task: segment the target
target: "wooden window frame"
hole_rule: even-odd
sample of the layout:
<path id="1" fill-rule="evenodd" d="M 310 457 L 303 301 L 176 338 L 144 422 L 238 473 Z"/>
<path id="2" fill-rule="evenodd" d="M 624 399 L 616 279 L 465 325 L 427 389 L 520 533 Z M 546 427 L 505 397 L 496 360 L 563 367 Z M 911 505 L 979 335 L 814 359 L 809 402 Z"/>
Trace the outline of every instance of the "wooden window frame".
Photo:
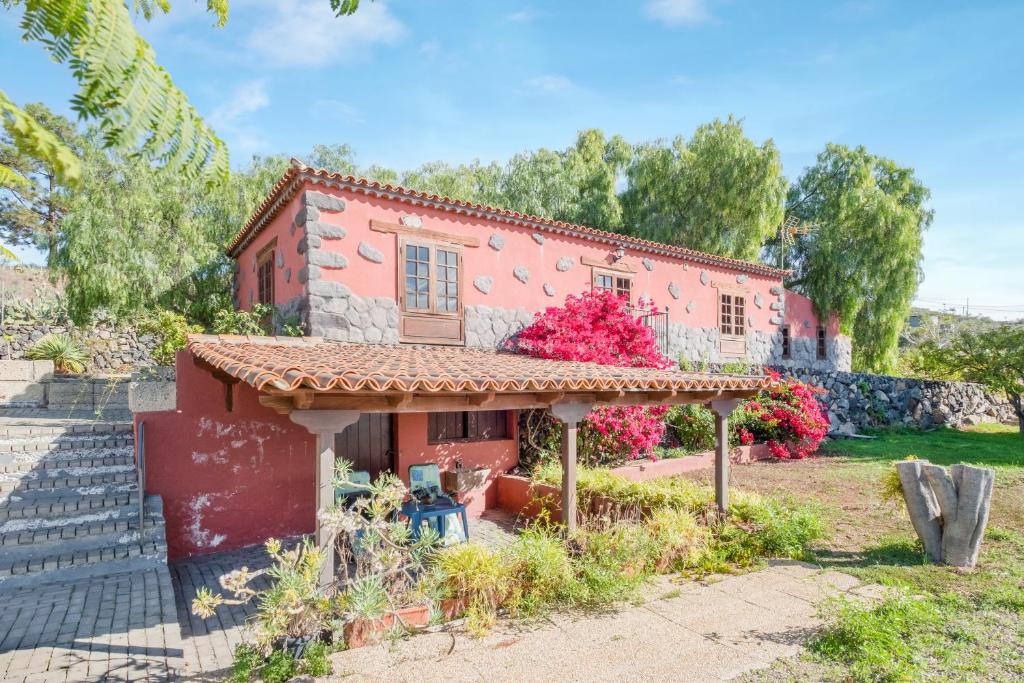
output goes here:
<path id="1" fill-rule="evenodd" d="M 745 290 L 734 290 L 718 289 L 718 325 L 720 336 L 724 338 L 745 339 L 747 328 L 746 320 L 747 312 L 746 302 L 747 294 Z M 731 330 L 728 334 L 724 331 L 723 310 L 723 300 L 725 296 L 731 297 L 730 306 Z M 742 312 L 737 316 L 736 310 L 737 306 L 736 298 L 742 300 Z M 740 332 L 735 332 L 738 327 Z"/>
<path id="2" fill-rule="evenodd" d="M 791 328 L 789 325 L 785 325 L 780 328 L 782 339 L 781 358 L 786 359 L 792 359 L 792 337 Z"/>
<path id="3" fill-rule="evenodd" d="M 493 411 L 453 411 L 428 413 L 427 436 L 427 444 L 432 445 L 437 445 L 453 443 L 471 443 L 508 440 L 513 439 L 513 431 L 510 426 L 510 417 L 511 411 L 505 410 L 497 410 Z M 440 438 L 435 436 L 432 427 L 432 423 L 437 420 L 439 415 L 450 415 L 456 414 L 461 416 L 465 432 L 468 436 L 462 437 L 448 437 Z M 498 436 L 480 437 L 478 427 L 476 433 L 473 432 L 473 422 L 479 420 L 480 415 L 485 413 L 501 415 L 500 423 L 504 424 L 504 433 Z"/>
<path id="4" fill-rule="evenodd" d="M 628 292 L 626 296 L 627 304 L 632 306 L 632 299 L 634 279 L 631 273 L 619 270 L 613 270 L 594 267 L 592 270 L 592 288 L 594 291 L 611 291 L 621 297 L 621 289 L 618 282 L 623 280 L 628 282 Z M 604 287 L 599 287 L 597 283 L 599 277 L 607 277 L 611 278 L 612 288 L 608 290 Z"/>
<path id="5" fill-rule="evenodd" d="M 824 325 L 818 325 L 816 329 L 816 360 L 827 360 L 827 331 Z"/>
<path id="6" fill-rule="evenodd" d="M 749 291 L 744 288 L 721 286 L 716 284 L 717 293 L 716 302 L 716 319 L 719 332 L 719 349 L 722 356 L 730 358 L 744 358 L 746 354 L 746 332 L 748 327 L 746 323 L 747 309 L 746 303 L 749 298 Z M 723 308 L 723 296 L 731 297 L 730 306 L 731 329 L 728 334 L 724 331 Z M 742 299 L 742 312 L 738 318 L 736 313 L 736 298 Z M 736 327 L 740 327 L 740 334 L 736 333 Z M 739 325 L 735 324 L 737 319 L 739 320 Z"/>
<path id="7" fill-rule="evenodd" d="M 464 308 L 465 287 L 464 282 L 464 265 L 462 245 L 446 242 L 402 236 L 398 240 L 397 278 L 399 313 L 400 317 L 400 341 L 411 343 L 440 344 L 465 344 Z M 406 249 L 411 246 L 427 248 L 429 252 L 428 275 L 428 309 L 409 309 L 406 297 Z M 436 298 L 437 284 L 437 264 L 436 253 L 438 249 L 456 253 L 456 269 L 457 307 L 456 311 L 438 311 Z M 409 335 L 404 333 L 407 322 L 426 324 L 439 320 L 457 322 L 458 336 Z"/>
<path id="8" fill-rule="evenodd" d="M 277 244 L 277 239 L 275 238 L 257 252 L 256 258 L 257 302 L 269 305 L 275 305 L 276 284 L 275 279 L 275 260 Z M 264 268 L 269 274 L 267 290 L 269 290 L 267 298 L 264 297 Z"/>

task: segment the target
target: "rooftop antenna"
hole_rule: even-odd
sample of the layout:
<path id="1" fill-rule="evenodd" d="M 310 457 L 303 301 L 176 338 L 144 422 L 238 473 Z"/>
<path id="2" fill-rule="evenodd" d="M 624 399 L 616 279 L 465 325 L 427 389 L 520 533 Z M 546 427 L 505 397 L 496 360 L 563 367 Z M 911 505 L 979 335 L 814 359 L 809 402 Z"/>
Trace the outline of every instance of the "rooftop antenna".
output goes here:
<path id="1" fill-rule="evenodd" d="M 788 245 L 793 244 L 796 240 L 797 236 L 803 236 L 811 234 L 818 231 L 820 226 L 815 223 L 802 221 L 800 218 L 794 215 L 788 215 L 779 228 L 778 235 L 781 243 L 779 265 L 779 270 L 785 270 L 785 262 L 787 249 Z"/>

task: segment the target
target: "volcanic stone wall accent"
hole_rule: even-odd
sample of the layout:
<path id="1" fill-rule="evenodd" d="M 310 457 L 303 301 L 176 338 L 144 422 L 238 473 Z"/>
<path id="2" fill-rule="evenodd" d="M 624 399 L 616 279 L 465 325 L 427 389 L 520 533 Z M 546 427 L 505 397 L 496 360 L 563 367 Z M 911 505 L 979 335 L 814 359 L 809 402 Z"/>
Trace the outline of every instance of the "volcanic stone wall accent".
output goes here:
<path id="1" fill-rule="evenodd" d="M 386 297 L 363 297 L 353 294 L 344 284 L 319 280 L 308 283 L 309 293 L 303 312 L 304 327 L 309 335 L 323 337 L 328 340 L 372 343 L 397 344 L 399 340 L 399 309 L 396 301 Z"/>
<path id="2" fill-rule="evenodd" d="M 988 422 L 1017 423 L 1012 407 L 1005 398 L 992 393 L 983 386 L 971 383 L 922 380 L 861 373 L 803 370 L 790 373 L 797 379 L 828 390 L 819 398 L 828 411 L 832 430 L 841 433 L 853 433 L 866 427 L 880 427 L 895 426 L 926 428 L 946 425 L 954 427 Z"/>
<path id="3" fill-rule="evenodd" d="M 749 331 L 746 336 L 746 355 L 744 359 L 723 357 L 720 352 L 720 334 L 717 327 L 692 327 L 677 323 L 669 323 L 667 356 L 674 359 L 685 359 L 694 364 L 707 363 L 714 367 L 733 360 L 743 360 L 756 365 L 825 371 L 832 370 L 848 370 L 851 366 L 851 348 L 849 339 L 844 337 L 834 337 L 827 340 L 827 358 L 818 360 L 816 353 L 816 340 L 808 337 L 794 337 L 791 342 L 791 357 L 787 359 L 782 358 L 782 332 Z"/>
<path id="4" fill-rule="evenodd" d="M 466 346 L 473 347 L 493 348 L 501 346 L 503 342 L 533 321 L 534 315 L 525 309 L 508 309 L 478 305 L 468 305 L 464 307 L 466 338 Z"/>
<path id="5" fill-rule="evenodd" d="M 26 353 L 36 342 L 49 334 L 68 334 L 84 347 L 91 357 L 87 370 L 99 373 L 128 370 L 132 368 L 153 366 L 152 353 L 158 341 L 153 335 L 141 334 L 131 328 L 119 328 L 105 323 L 89 328 L 79 328 L 72 325 L 52 325 L 39 323 L 24 325 L 4 325 L 0 334 L 0 360 L 23 360 Z"/>

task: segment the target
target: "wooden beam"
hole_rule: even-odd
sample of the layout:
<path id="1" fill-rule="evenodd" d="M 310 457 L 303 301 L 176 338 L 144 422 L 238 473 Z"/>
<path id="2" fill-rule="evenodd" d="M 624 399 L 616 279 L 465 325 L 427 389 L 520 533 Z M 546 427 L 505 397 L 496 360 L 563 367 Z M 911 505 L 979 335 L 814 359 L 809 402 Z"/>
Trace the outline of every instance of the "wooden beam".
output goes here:
<path id="1" fill-rule="evenodd" d="M 637 269 L 629 264 L 621 262 L 609 262 L 608 260 L 595 258 L 586 256 L 581 256 L 580 260 L 583 265 L 601 268 L 612 271 L 636 274 Z"/>
<path id="2" fill-rule="evenodd" d="M 478 394 L 468 396 L 471 404 L 481 408 L 489 407 L 494 401 L 496 396 L 496 392 L 489 392 Z"/>
<path id="3" fill-rule="evenodd" d="M 388 399 L 389 404 L 397 410 L 407 407 L 412 401 L 414 394 L 410 393 L 404 393 L 396 396 L 389 396 Z"/>
<path id="4" fill-rule="evenodd" d="M 260 395 L 260 403 L 285 414 L 295 409 L 322 410 L 355 410 L 365 413 L 403 413 L 496 410 L 522 410 L 555 406 L 567 403 L 587 403 L 596 406 L 652 406 L 659 405 L 704 404 L 719 398 L 748 398 L 756 395 L 758 390 L 674 392 L 661 391 L 645 392 L 616 391 L 602 392 L 538 392 L 510 393 L 486 392 L 467 394 L 394 393 L 388 394 L 356 394 L 300 390 L 305 392 L 300 400 L 310 402 L 307 408 L 300 408 L 294 399 L 295 393 L 268 391 Z"/>
<path id="5" fill-rule="evenodd" d="M 480 241 L 477 237 L 459 235 L 422 228 L 414 228 L 400 224 L 371 219 L 370 224 L 371 231 L 409 236 L 461 245 L 474 248 L 480 246 Z"/>
<path id="6" fill-rule="evenodd" d="M 296 409 L 301 409 L 303 410 L 311 408 L 314 402 L 314 392 L 310 390 L 297 390 L 291 394 L 293 404 Z"/>
<path id="7" fill-rule="evenodd" d="M 283 396 L 277 396 L 261 394 L 258 398 L 260 404 L 270 408 L 281 414 L 287 414 L 291 412 L 294 407 L 290 398 Z"/>

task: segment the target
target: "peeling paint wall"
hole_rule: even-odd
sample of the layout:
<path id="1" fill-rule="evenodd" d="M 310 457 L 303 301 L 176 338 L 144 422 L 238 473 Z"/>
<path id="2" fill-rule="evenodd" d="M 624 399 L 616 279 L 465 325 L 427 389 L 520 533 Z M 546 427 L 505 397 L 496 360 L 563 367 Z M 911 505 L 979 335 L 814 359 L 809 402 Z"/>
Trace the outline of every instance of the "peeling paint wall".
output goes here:
<path id="1" fill-rule="evenodd" d="M 305 429 L 258 403 L 256 391 L 242 382 L 234 387 L 233 412 L 227 412 L 224 385 L 194 365 L 191 356 L 182 351 L 177 358 L 177 411 L 136 413 L 135 421 L 145 420 L 146 492 L 163 496 L 170 558 L 227 550 L 262 542 L 267 538 L 312 532 L 315 525 L 314 439 Z"/>

